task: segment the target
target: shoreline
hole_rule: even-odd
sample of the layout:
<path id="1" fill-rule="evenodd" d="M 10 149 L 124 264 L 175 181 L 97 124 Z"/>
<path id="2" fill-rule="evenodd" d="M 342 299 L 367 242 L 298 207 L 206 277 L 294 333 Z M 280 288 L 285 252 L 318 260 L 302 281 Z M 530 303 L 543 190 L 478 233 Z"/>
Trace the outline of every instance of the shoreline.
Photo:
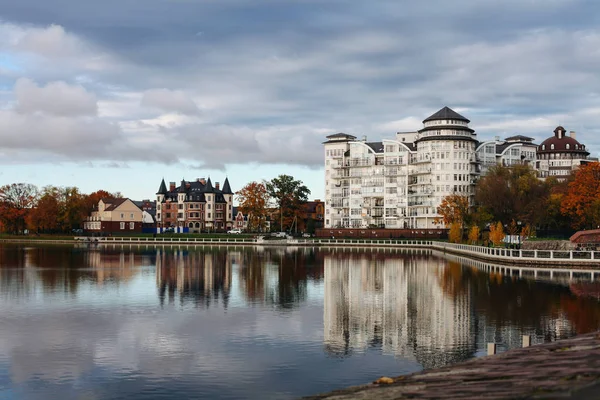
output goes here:
<path id="1" fill-rule="evenodd" d="M 595 332 L 547 343 L 515 349 L 494 355 L 477 358 L 449 366 L 386 379 L 380 379 L 368 384 L 341 389 L 325 393 L 302 397 L 303 400 L 343 400 L 376 399 L 386 400 L 415 398 L 424 399 L 472 399 L 567 398 L 588 400 L 600 398 L 600 332 Z"/>
<path id="2" fill-rule="evenodd" d="M 0 243 L 76 244 L 93 246 L 114 245 L 193 246 L 219 245 L 234 246 L 274 246 L 297 247 L 327 247 L 334 248 L 338 247 L 367 248 L 405 248 L 434 250 L 442 253 L 462 256 L 475 260 L 497 263 L 508 266 L 541 267 L 549 269 L 561 268 L 565 266 L 580 268 L 587 271 L 600 270 L 600 252 L 596 251 L 523 250 L 519 249 L 492 248 L 427 240 L 329 239 L 316 238 L 312 239 L 281 239 L 269 240 L 250 238 L 202 238 L 126 237 L 75 237 L 71 239 L 42 239 L 1 238 Z"/>

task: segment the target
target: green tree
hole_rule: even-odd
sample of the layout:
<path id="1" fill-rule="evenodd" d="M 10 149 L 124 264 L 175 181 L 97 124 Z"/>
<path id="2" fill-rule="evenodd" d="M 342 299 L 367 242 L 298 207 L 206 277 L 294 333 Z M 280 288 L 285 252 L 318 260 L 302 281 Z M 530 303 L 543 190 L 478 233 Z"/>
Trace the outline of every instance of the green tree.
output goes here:
<path id="1" fill-rule="evenodd" d="M 283 231 L 291 228 L 296 218 L 301 218 L 304 205 L 307 202 L 310 191 L 300 180 L 296 180 L 291 176 L 283 174 L 266 183 L 267 192 L 274 201 L 278 210 L 280 227 Z"/>

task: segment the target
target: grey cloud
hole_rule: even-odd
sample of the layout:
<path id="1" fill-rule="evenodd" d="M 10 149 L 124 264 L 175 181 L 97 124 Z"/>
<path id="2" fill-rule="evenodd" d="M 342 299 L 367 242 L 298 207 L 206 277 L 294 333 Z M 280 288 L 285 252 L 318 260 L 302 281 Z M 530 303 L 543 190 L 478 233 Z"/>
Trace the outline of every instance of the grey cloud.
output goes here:
<path id="1" fill-rule="evenodd" d="M 592 0 L 551 0 L 540 7 L 538 2 L 457 0 L 451 3 L 439 0 L 423 3 L 396 0 L 365 4 L 336 1 L 314 2 L 217 2 L 183 2 L 170 3 L 148 0 L 140 14 L 135 3 L 107 2 L 88 4 L 67 0 L 9 2 L 0 0 L 5 18 L 34 32 L 22 34 L 21 49 L 38 49 L 37 42 L 50 39 L 86 56 L 75 62 L 72 56 L 54 57 L 49 69 L 39 64 L 26 64 L 25 75 L 44 83 L 49 79 L 71 81 L 72 75 L 99 98 L 101 121 L 122 126 L 113 150 L 95 153 L 114 161 L 145 160 L 169 163 L 178 162 L 222 168 L 231 163 L 282 163 L 317 166 L 322 164 L 321 142 L 328 133 L 342 131 L 375 139 L 391 137 L 395 130 L 405 130 L 402 121 L 421 120 L 444 105 L 464 109 L 483 140 L 497 134 L 526 132 L 540 139 L 550 134 L 548 128 L 533 122 L 542 117 L 550 126 L 568 122 L 594 153 L 600 146 L 595 114 L 581 111 L 600 107 L 600 82 L 597 76 L 600 6 Z M 192 116 L 187 119 L 164 122 L 139 105 Z"/>
<path id="2" fill-rule="evenodd" d="M 157 108 L 164 111 L 171 112 L 176 112 L 193 115 L 198 113 L 199 109 L 192 99 L 184 92 L 179 90 L 159 89 L 152 89 L 144 92 L 141 102 L 142 106 Z"/>
<path id="3" fill-rule="evenodd" d="M 97 101 L 95 95 L 86 91 L 82 86 L 75 86 L 69 85 L 64 82 L 53 82 L 49 83 L 44 87 L 40 87 L 35 83 L 29 79 L 21 78 L 15 83 L 16 111 L 23 113 L 43 112 L 60 116 L 71 116 L 96 115 L 97 111 Z"/>

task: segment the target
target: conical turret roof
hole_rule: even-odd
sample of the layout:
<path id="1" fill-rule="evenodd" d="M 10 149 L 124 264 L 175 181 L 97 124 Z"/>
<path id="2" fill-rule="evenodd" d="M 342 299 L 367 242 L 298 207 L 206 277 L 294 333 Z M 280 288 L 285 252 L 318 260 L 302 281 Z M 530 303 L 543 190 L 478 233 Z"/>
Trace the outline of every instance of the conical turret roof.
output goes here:
<path id="1" fill-rule="evenodd" d="M 230 184 L 227 177 L 225 179 L 222 191 L 223 194 L 233 194 L 233 193 L 230 187 Z"/>
<path id="2" fill-rule="evenodd" d="M 424 120 L 423 123 L 430 121 L 437 120 L 459 120 L 464 121 L 468 123 L 471 121 L 459 114 L 450 108 L 446 106 L 440 110 Z"/>
<path id="3" fill-rule="evenodd" d="M 167 190 L 166 185 L 164 178 L 163 178 L 160 185 L 158 192 L 155 194 L 167 194 Z"/>

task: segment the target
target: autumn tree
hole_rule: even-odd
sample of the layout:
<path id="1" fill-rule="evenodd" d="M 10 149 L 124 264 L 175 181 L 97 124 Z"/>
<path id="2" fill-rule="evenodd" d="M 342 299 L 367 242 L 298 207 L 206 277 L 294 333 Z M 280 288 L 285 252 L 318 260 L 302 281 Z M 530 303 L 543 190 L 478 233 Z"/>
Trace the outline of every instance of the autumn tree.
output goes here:
<path id="1" fill-rule="evenodd" d="M 497 223 L 493 224 L 490 225 L 489 230 L 490 228 L 489 237 L 490 241 L 496 246 L 500 246 L 503 242 L 505 236 L 502 223 L 499 220 Z"/>
<path id="2" fill-rule="evenodd" d="M 27 218 L 27 226 L 30 231 L 40 233 L 48 233 L 60 231 L 59 220 L 59 216 L 61 212 L 61 206 L 58 193 L 58 188 L 51 186 L 46 186 L 43 190 L 35 207 L 32 208 Z"/>
<path id="3" fill-rule="evenodd" d="M 450 224 L 450 230 L 449 228 L 448 238 L 449 242 L 454 243 L 460 243 L 460 242 L 462 238 L 462 230 L 461 225 L 457 222 L 455 222 Z"/>
<path id="4" fill-rule="evenodd" d="M 479 180 L 476 190 L 475 200 L 481 215 L 487 216 L 488 220 L 483 222 L 500 221 L 507 224 L 513 219 L 534 225 L 543 221 L 549 192 L 546 184 L 538 179 L 536 173 L 530 166 L 518 164 L 508 167 L 499 165 L 492 167 L 486 175 Z"/>
<path id="5" fill-rule="evenodd" d="M 28 213 L 35 204 L 38 196 L 38 189 L 35 185 L 23 183 L 15 183 L 0 187 L 0 220 L 6 231 L 12 233 L 24 233 L 26 226 L 26 217 Z"/>
<path id="6" fill-rule="evenodd" d="M 450 226 L 451 224 L 458 223 L 462 228 L 467 223 L 470 216 L 470 212 L 469 197 L 457 194 L 452 194 L 443 198 L 437 210 L 437 214 L 441 216 L 436 219 L 436 223 L 443 222 L 445 226 Z"/>
<path id="7" fill-rule="evenodd" d="M 291 229 L 296 219 L 301 217 L 304 205 L 307 202 L 310 191 L 300 180 L 296 180 L 291 176 L 283 174 L 266 183 L 267 194 L 274 200 L 279 212 L 280 224 L 282 230 L 286 229 Z"/>
<path id="8" fill-rule="evenodd" d="M 96 208 L 98 204 L 101 199 L 113 199 L 123 197 L 118 193 L 111 193 L 105 190 L 99 190 L 88 194 L 85 198 L 85 213 L 89 214 Z"/>
<path id="9" fill-rule="evenodd" d="M 474 225 L 475 226 L 472 226 L 469 232 L 468 239 L 469 237 L 469 242 L 472 244 L 477 244 L 480 234 L 480 230 L 478 226 Z"/>
<path id="10" fill-rule="evenodd" d="M 264 231 L 266 224 L 267 204 L 268 206 L 269 195 L 266 187 L 264 183 L 250 182 L 239 191 L 236 194 L 239 204 L 239 208 L 242 213 L 248 217 L 248 230 L 253 232 L 256 231 Z"/>
<path id="11" fill-rule="evenodd" d="M 582 166 L 575 171 L 573 179 L 568 185 L 568 190 L 562 202 L 561 209 L 562 214 L 570 218 L 572 227 L 576 229 L 582 229 L 597 228 L 600 224 L 600 163 L 594 162 Z"/>

